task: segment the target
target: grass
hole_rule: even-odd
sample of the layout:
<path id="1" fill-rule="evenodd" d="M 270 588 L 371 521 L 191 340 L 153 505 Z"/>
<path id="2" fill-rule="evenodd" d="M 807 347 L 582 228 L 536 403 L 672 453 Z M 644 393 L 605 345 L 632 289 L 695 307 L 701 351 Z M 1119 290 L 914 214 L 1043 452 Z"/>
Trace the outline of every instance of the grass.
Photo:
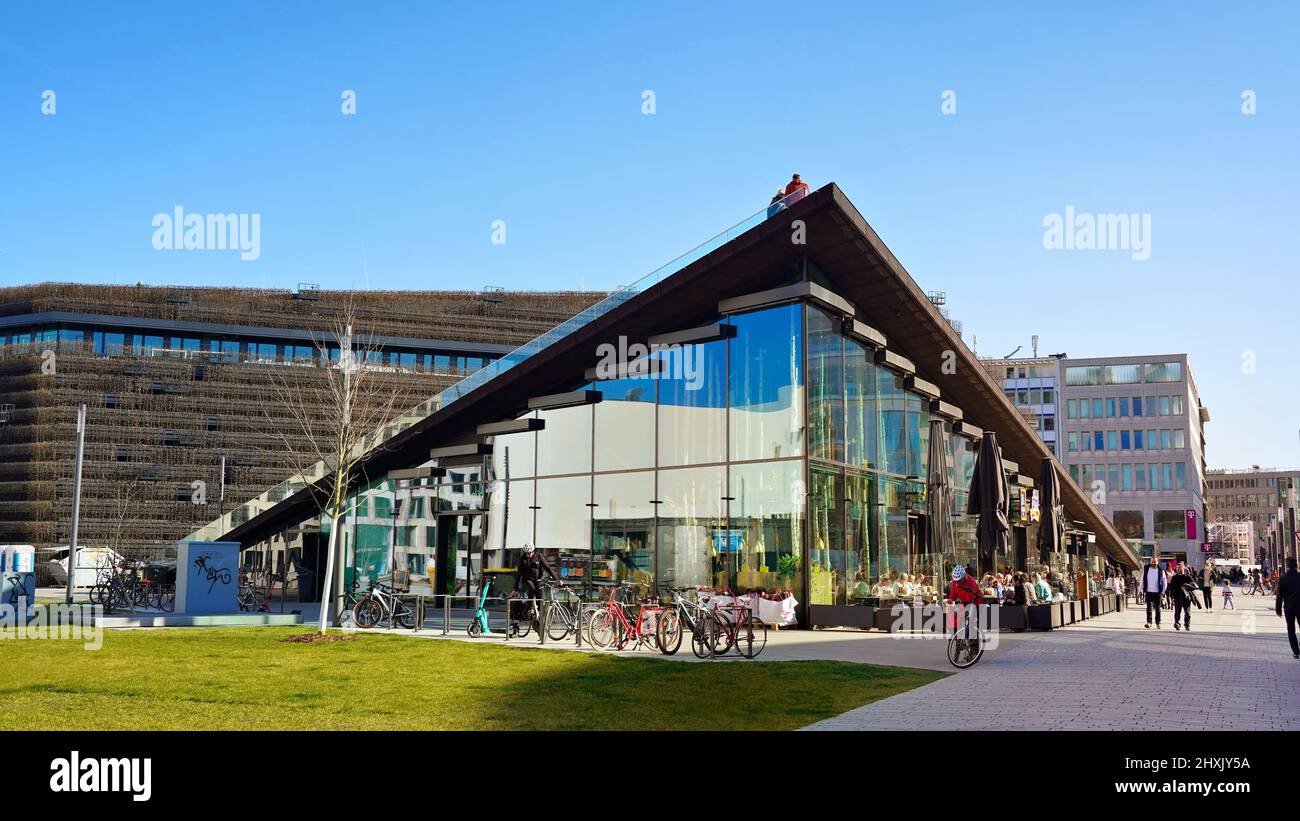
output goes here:
<path id="1" fill-rule="evenodd" d="M 105 631 L 102 649 L 89 652 L 80 641 L 0 640 L 0 724 L 7 727 L 66 729 L 70 719 L 77 729 L 445 729 L 449 730 L 644 729 L 793 729 L 942 678 L 945 674 L 926 670 L 826 661 L 694 663 L 380 635 L 327 643 L 287 643 L 279 640 L 305 631 L 299 626 Z"/>

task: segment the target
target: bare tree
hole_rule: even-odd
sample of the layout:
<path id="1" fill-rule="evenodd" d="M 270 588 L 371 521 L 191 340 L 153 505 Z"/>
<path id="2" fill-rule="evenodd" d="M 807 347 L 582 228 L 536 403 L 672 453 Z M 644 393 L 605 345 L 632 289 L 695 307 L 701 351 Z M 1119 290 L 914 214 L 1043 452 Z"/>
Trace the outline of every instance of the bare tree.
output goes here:
<path id="1" fill-rule="evenodd" d="M 263 408 L 268 417 L 279 423 L 276 434 L 291 477 L 290 484 L 311 488 L 322 518 L 330 523 L 324 585 L 321 601 L 320 632 L 338 621 L 337 605 L 343 577 L 341 526 L 349 510 L 350 486 L 364 457 L 402 426 L 400 419 L 412 403 L 409 381 L 393 378 L 396 367 L 384 365 L 377 345 L 359 342 L 354 332 L 358 322 L 354 302 L 349 297 L 331 335 L 314 339 L 317 354 L 312 368 L 290 367 L 268 370 L 274 408 Z"/>

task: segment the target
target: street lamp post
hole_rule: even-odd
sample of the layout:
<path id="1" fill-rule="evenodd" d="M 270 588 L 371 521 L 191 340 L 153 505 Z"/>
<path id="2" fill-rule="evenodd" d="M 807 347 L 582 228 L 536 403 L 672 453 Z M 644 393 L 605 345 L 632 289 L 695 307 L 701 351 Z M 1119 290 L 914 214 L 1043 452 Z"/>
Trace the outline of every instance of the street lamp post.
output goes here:
<path id="1" fill-rule="evenodd" d="M 81 485 L 87 408 L 86 404 L 80 404 L 78 412 L 76 445 L 73 484 L 73 493 L 69 545 L 67 561 L 66 604 L 71 605 L 73 602 L 80 509 Z"/>

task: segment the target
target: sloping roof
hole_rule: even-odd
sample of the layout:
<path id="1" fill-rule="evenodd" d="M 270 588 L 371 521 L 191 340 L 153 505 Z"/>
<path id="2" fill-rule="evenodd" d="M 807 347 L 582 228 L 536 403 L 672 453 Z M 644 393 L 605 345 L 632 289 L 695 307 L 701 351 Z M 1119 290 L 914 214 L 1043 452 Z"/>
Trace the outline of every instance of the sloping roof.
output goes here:
<path id="1" fill-rule="evenodd" d="M 997 431 L 1004 455 L 1035 476 L 1040 459 L 1054 457 L 846 196 L 833 182 L 700 258 L 403 431 L 367 457 L 360 470 L 374 478 L 392 469 L 412 467 L 427 461 L 430 448 L 475 440 L 475 425 L 512 417 L 525 409 L 529 397 L 570 390 L 582 384 L 584 370 L 596 364 L 598 347 L 623 335 L 632 340 L 704 323 L 715 317 L 719 300 L 783 284 L 792 264 L 806 254 L 831 278 L 834 290 L 854 303 L 862 320 L 885 333 L 891 347 L 915 361 L 919 375 L 939 386 L 945 400 L 962 408 L 969 423 Z M 1097 534 L 1098 545 L 1106 554 L 1135 566 L 1137 562 L 1114 527 L 1066 475 L 1060 484 L 1067 515 Z M 315 514 L 309 491 L 303 490 L 230 531 L 225 538 L 252 544 Z M 802 221 L 803 245 L 792 241 L 793 221 Z M 956 364 L 955 373 L 943 373 L 946 353 Z"/>

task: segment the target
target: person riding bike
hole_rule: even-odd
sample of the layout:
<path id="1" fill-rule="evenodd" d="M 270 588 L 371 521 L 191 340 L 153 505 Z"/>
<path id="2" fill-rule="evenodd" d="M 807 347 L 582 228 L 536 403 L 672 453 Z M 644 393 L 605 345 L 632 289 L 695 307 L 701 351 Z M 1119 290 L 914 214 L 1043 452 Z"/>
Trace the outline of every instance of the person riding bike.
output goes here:
<path id="1" fill-rule="evenodd" d="M 955 603 L 961 604 L 968 623 L 971 615 L 977 611 L 973 609 L 984 602 L 983 592 L 976 580 L 967 573 L 964 565 L 959 564 L 954 567 L 951 576 L 951 581 L 948 594 L 948 598 Z"/>
<path id="2" fill-rule="evenodd" d="M 552 580 L 561 581 L 559 577 L 544 558 L 538 553 L 532 543 L 525 543 L 516 565 L 515 595 L 520 598 L 527 599 L 541 599 L 541 581 L 543 570 Z"/>

